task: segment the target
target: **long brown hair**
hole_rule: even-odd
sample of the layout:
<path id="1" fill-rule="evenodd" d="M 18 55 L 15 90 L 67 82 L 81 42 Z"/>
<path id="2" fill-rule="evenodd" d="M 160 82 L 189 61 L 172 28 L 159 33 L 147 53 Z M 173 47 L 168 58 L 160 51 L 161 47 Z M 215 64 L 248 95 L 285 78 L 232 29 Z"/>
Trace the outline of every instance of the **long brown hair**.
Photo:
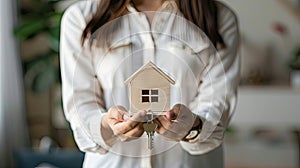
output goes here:
<path id="1" fill-rule="evenodd" d="M 224 45 L 224 42 L 218 31 L 218 12 L 215 0 L 178 0 L 177 3 L 180 10 L 186 19 L 192 22 L 204 31 L 214 45 L 215 46 L 218 44 Z M 101 0 L 98 5 L 98 9 L 89 22 L 83 32 L 82 37 L 82 44 L 87 38 L 92 42 L 94 38 L 90 36 L 97 31 L 97 30 L 108 22 L 126 14 L 127 13 L 126 6 L 130 4 L 131 0 Z M 118 21 L 109 28 L 107 33 L 110 34 L 118 30 Z"/>

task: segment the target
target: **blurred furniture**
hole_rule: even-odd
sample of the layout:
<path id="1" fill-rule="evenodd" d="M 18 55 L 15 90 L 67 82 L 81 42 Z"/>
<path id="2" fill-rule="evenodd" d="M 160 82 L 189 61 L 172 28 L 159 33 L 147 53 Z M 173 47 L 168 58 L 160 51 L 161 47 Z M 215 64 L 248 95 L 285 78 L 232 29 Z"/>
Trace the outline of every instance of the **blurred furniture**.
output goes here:
<path id="1" fill-rule="evenodd" d="M 49 152 L 45 152 L 35 151 L 31 149 L 22 149 L 24 150 L 20 150 L 15 153 L 16 167 L 19 168 L 34 168 L 38 166 L 43 167 L 49 166 L 53 167 L 64 168 L 81 168 L 83 163 L 84 155 L 83 153 L 75 150 L 57 150 Z"/>
<path id="2" fill-rule="evenodd" d="M 226 168 L 299 168 L 298 157 L 298 143 L 292 131 L 288 131 L 282 130 L 279 131 L 274 128 L 274 130 L 262 130 L 250 129 L 252 130 L 241 129 L 234 135 L 226 136 L 225 139 L 224 151 L 225 155 L 225 162 Z"/>
<path id="3" fill-rule="evenodd" d="M 296 138 L 298 142 L 298 167 L 300 168 L 300 130 L 295 130 L 297 131 L 294 131 Z"/>
<path id="4" fill-rule="evenodd" d="M 238 130 L 234 135 L 228 135 L 225 139 L 225 160 L 228 168 L 250 168 L 254 167 L 263 168 L 299 168 L 300 162 L 300 140 L 299 136 L 300 128 L 300 90 L 294 89 L 287 86 L 241 86 L 239 90 L 238 101 L 236 113 L 233 117 L 231 124 Z"/>
<path id="5" fill-rule="evenodd" d="M 233 118 L 231 124 L 238 126 L 247 127 L 272 127 L 284 129 L 300 129 L 300 121 L 299 123 L 300 115 L 300 90 L 290 88 L 289 86 L 241 86 L 239 90 L 237 107 Z"/>
<path id="6" fill-rule="evenodd" d="M 226 136 L 224 148 L 226 168 L 298 168 L 298 144 L 294 135 L 293 132 L 266 130 L 257 130 L 253 129 L 249 130 L 244 129 L 240 129 L 234 136 Z"/>

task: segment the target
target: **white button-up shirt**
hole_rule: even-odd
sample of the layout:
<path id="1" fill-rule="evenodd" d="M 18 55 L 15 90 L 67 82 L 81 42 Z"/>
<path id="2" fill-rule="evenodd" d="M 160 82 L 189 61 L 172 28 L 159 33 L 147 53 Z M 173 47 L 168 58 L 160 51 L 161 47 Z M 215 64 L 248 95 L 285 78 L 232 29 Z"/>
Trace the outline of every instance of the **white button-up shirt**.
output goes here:
<path id="1" fill-rule="evenodd" d="M 213 46 L 198 28 L 182 18 L 175 1 L 166 1 L 156 13 L 150 25 L 145 14 L 137 12 L 131 5 L 127 7 L 129 14 L 120 19 L 120 29 L 114 33 L 107 49 L 103 47 L 93 47 L 91 51 L 81 46 L 81 35 L 87 23 L 97 8 L 97 1 L 82 1 L 70 7 L 65 13 L 62 20 L 61 35 L 61 47 L 60 51 L 64 108 L 65 116 L 71 125 L 76 143 L 81 150 L 86 152 L 84 167 L 175 167 L 222 167 L 222 151 L 219 147 L 222 143 L 224 132 L 235 108 L 240 62 L 238 55 L 238 47 L 239 41 L 237 21 L 234 13 L 221 3 L 217 4 L 219 11 L 219 31 L 225 43 L 226 47 L 217 51 L 213 50 Z M 111 106 L 121 105 L 129 109 L 129 90 L 123 82 L 139 68 L 148 61 L 152 61 L 175 80 L 176 84 L 170 90 L 170 101 L 171 107 L 178 103 L 184 104 L 190 108 L 192 112 L 198 115 L 204 123 L 200 135 L 195 142 L 174 142 L 165 140 L 162 136 L 155 134 L 154 139 L 154 150 L 147 150 L 147 139 L 145 135 L 138 139 L 128 142 L 117 142 L 111 147 L 106 144 L 101 135 L 101 118 Z M 96 37 L 95 41 L 101 40 L 101 33 L 96 34 L 92 37 Z"/>

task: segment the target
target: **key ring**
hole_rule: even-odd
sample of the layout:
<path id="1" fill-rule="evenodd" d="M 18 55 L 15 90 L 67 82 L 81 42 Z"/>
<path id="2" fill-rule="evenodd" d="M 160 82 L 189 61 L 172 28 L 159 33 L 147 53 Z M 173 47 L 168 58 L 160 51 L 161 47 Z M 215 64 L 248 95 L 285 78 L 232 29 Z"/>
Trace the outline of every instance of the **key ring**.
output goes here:
<path id="1" fill-rule="evenodd" d="M 154 114 L 152 110 L 148 110 L 149 113 L 150 111 L 151 115 L 150 114 L 151 118 L 147 121 L 148 123 L 152 122 L 154 118 Z"/>

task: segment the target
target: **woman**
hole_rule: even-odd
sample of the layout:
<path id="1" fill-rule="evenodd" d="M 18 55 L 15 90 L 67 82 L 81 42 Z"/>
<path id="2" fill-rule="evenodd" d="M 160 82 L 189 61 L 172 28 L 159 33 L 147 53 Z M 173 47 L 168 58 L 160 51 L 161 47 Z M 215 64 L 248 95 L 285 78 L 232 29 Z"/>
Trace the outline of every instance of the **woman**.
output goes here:
<path id="1" fill-rule="evenodd" d="M 100 0 L 96 1 L 83 1 L 75 4 L 66 11 L 62 20 L 61 39 L 61 62 L 64 108 L 66 117 L 70 122 L 78 148 L 86 153 L 84 167 L 219 167 L 223 167 L 222 143 L 223 135 L 235 107 L 239 70 L 239 59 L 237 55 L 239 40 L 237 21 L 234 13 L 223 4 L 209 0 L 182 0 L 178 1 L 166 0 Z M 174 78 L 176 83 L 171 89 L 171 109 L 153 121 L 158 125 L 154 139 L 154 150 L 148 150 L 143 125 L 146 113 L 142 111 L 131 116 L 127 112 L 129 105 L 127 86 L 123 82 L 147 61 L 151 61 Z M 202 33 L 202 29 L 211 42 Z M 213 46 L 217 48 L 216 52 L 212 50 Z"/>

